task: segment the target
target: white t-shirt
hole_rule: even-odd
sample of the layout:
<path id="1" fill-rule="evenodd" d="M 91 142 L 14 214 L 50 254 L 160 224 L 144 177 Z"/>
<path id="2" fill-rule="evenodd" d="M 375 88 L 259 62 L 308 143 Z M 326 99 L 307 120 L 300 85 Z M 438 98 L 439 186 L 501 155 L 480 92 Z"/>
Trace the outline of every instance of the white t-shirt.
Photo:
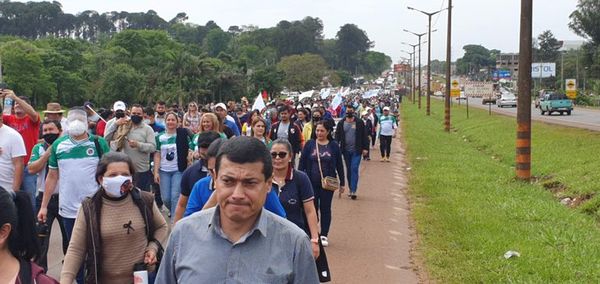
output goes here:
<path id="1" fill-rule="evenodd" d="M 13 158 L 26 156 L 26 150 L 23 138 L 17 131 L 6 125 L 2 125 L 0 128 L 0 186 L 11 192 L 13 188 L 14 173 L 15 169 L 12 162 Z"/>

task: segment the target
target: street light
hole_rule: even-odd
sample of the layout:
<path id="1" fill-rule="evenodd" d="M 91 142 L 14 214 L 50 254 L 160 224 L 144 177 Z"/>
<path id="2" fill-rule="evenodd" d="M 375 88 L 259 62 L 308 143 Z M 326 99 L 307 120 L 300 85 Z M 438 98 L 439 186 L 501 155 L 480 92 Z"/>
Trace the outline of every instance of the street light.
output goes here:
<path id="1" fill-rule="evenodd" d="M 410 33 L 418 37 L 418 52 L 419 56 L 418 65 L 419 69 L 418 74 L 418 93 L 419 91 L 418 100 L 418 108 L 421 109 L 421 37 L 428 33 L 420 33 L 422 34 L 415 33 L 406 29 L 403 29 L 404 32 Z"/>
<path id="2" fill-rule="evenodd" d="M 416 100 L 415 98 L 415 94 L 416 90 L 415 89 L 415 85 L 416 61 L 416 47 L 420 44 L 410 44 L 405 42 L 401 42 L 401 44 L 403 44 L 409 46 L 413 48 L 412 57 L 413 58 L 412 63 L 412 88 L 413 97 L 412 95 L 413 101 L 412 99 L 413 103 L 414 104 Z M 428 41 L 425 41 L 421 43 L 425 43 Z"/>
<path id="3" fill-rule="evenodd" d="M 418 9 L 413 8 L 409 6 L 410 7 L 406 7 L 410 10 L 413 10 L 424 14 L 428 16 L 428 53 L 427 74 L 428 78 L 427 87 L 427 107 L 426 114 L 430 116 L 430 104 L 431 82 L 431 32 L 432 34 L 431 25 L 431 20 L 432 16 L 446 10 L 446 8 L 433 12 L 429 13 Z"/>
<path id="4" fill-rule="evenodd" d="M 413 47 L 413 52 L 410 52 L 405 50 L 401 50 L 402 52 L 407 53 L 410 57 L 409 64 L 411 68 L 410 77 L 411 75 L 411 84 L 412 102 L 414 105 L 415 101 L 415 81 L 414 70 L 415 62 L 414 57 L 415 59 L 415 52 Z"/>

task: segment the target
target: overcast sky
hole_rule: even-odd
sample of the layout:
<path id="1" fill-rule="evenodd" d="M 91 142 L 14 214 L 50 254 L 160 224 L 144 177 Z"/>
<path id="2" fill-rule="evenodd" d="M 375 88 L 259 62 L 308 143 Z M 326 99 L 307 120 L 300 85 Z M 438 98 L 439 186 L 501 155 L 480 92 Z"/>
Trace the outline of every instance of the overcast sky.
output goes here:
<path id="1" fill-rule="evenodd" d="M 204 25 L 208 20 L 213 20 L 224 30 L 233 25 L 256 25 L 262 28 L 275 26 L 280 20 L 300 20 L 306 16 L 319 17 L 323 21 L 325 38 L 333 38 L 341 26 L 347 23 L 354 23 L 367 32 L 370 39 L 375 42 L 374 50 L 384 52 L 392 57 L 395 62 L 402 57 L 409 57 L 401 51 L 412 49 L 399 43 L 404 42 L 417 44 L 417 37 L 402 31 L 406 29 L 419 33 L 427 32 L 427 16 L 417 12 L 408 10 L 407 5 L 430 13 L 448 5 L 446 0 L 366 0 L 362 1 L 348 0 L 235 0 L 209 1 L 177 0 L 160 1 L 156 0 L 108 0 L 94 1 L 72 0 L 60 0 L 63 6 L 63 11 L 74 14 L 86 10 L 95 10 L 101 13 L 109 11 L 119 11 L 138 12 L 153 9 L 163 18 L 168 21 L 179 12 L 185 12 L 189 17 L 189 22 Z M 461 57 L 463 53 L 462 47 L 467 44 L 480 44 L 489 49 L 498 49 L 504 52 L 518 52 L 518 41 L 520 6 L 520 0 L 454 0 L 453 19 L 452 60 Z M 545 0 L 534 2 L 534 37 L 546 30 L 551 30 L 559 40 L 575 40 L 582 39 L 568 29 L 569 15 L 576 7 L 577 0 Z M 432 17 L 433 29 L 439 29 L 432 36 L 432 59 L 445 59 L 447 11 Z M 426 62 L 426 44 L 422 54 L 423 62 Z"/>

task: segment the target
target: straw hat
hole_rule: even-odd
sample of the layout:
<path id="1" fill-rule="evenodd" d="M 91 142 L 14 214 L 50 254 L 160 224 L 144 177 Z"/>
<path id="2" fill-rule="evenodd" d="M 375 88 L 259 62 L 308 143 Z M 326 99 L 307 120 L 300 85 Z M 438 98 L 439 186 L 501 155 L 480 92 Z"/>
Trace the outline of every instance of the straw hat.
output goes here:
<path id="1" fill-rule="evenodd" d="M 59 103 L 48 103 L 47 105 L 47 109 L 43 111 L 43 113 L 48 114 L 60 114 L 64 113 L 64 111 Z"/>

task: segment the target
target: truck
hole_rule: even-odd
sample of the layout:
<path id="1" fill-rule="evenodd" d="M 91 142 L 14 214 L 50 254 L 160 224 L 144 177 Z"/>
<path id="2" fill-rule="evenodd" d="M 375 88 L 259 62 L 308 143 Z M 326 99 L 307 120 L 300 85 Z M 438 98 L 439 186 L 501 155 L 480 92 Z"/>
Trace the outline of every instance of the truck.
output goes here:
<path id="1" fill-rule="evenodd" d="M 558 112 L 561 116 L 564 113 L 571 115 L 573 108 L 573 104 L 571 100 L 563 94 L 555 93 L 547 93 L 540 98 L 539 107 L 541 114 L 542 115 L 546 114 L 550 115 L 554 112 Z"/>

